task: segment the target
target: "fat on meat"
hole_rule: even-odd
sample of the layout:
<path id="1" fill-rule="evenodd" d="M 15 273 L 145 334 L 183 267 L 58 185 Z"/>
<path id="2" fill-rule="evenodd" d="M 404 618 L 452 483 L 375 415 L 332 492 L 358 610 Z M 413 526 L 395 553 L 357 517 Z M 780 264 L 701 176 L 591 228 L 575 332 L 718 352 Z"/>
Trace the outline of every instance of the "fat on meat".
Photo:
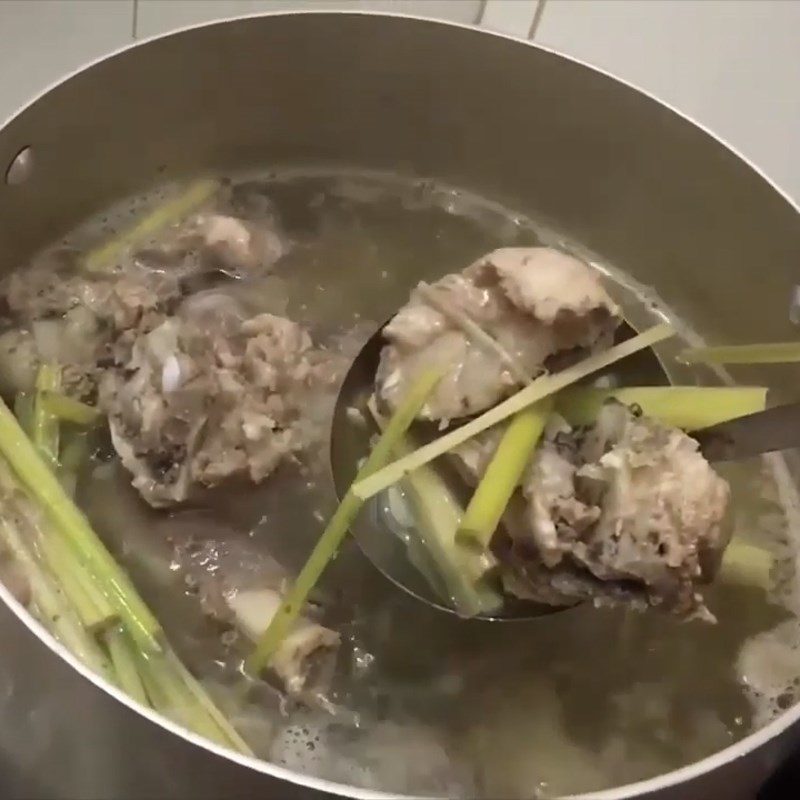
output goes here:
<path id="1" fill-rule="evenodd" d="M 153 506 L 166 506 L 187 500 L 195 487 L 210 487 L 240 475 L 258 484 L 281 464 L 294 458 L 320 432 L 308 424 L 308 407 L 337 381 L 341 365 L 333 355 L 314 346 L 305 328 L 283 317 L 265 313 L 246 318 L 231 297 L 220 294 L 219 305 L 191 303 L 151 331 L 133 332 L 117 341 L 115 367 L 107 370 L 100 383 L 99 402 L 108 416 L 113 444 L 141 496 Z"/>
<path id="2" fill-rule="evenodd" d="M 700 453 L 697 442 L 683 432 L 646 417 L 615 401 L 604 405 L 593 427 L 574 430 L 556 416 L 531 464 L 522 488 L 525 499 L 524 519 L 512 531 L 512 569 L 505 588 L 534 600 L 539 591 L 550 595 L 554 590 L 564 601 L 627 602 L 642 606 L 659 606 L 678 615 L 712 618 L 704 604 L 701 587 L 713 578 L 731 534 L 725 520 L 730 488 Z"/>
<path id="3" fill-rule="evenodd" d="M 620 320 L 618 309 L 604 289 L 599 274 L 581 260 L 549 247 L 503 248 L 487 254 L 461 272 L 449 274 L 430 286 L 420 285 L 412 291 L 409 300 L 384 329 L 385 342 L 376 379 L 377 396 L 391 408 L 396 407 L 422 369 L 432 366 L 447 366 L 447 371 L 419 416 L 433 420 L 448 420 L 484 411 L 520 387 L 522 380 L 609 346 Z M 504 359 L 494 350 L 475 340 L 458 320 L 466 317 L 497 342 L 509 358 Z"/>

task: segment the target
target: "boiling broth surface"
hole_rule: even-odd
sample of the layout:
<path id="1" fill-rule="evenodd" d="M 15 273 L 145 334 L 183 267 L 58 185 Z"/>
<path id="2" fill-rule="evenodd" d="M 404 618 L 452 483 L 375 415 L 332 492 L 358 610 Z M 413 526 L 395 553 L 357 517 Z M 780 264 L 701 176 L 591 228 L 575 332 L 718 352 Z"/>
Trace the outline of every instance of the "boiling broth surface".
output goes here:
<path id="1" fill-rule="evenodd" d="M 216 694 L 260 756 L 306 774 L 380 790 L 450 796 L 521 797 L 575 793 L 626 784 L 691 763 L 736 741 L 795 701 L 800 664 L 797 623 L 789 593 L 717 584 L 706 593 L 718 623 L 682 622 L 661 615 L 582 607 L 526 622 L 463 621 L 425 606 L 387 583 L 349 541 L 325 575 L 320 591 L 326 620 L 344 635 L 328 708 L 306 708 L 286 701 L 275 688 L 258 687 L 244 700 L 235 692 L 242 649 L 206 618 L 172 562 L 172 546 L 187 534 L 182 513 L 153 512 L 138 499 L 116 461 L 97 461 L 82 480 L 80 499 L 99 531 L 124 562 L 184 658 Z M 546 243 L 574 246 L 529 219 L 453 188 L 374 175 L 288 172 L 236 177 L 242 191 L 265 195 L 274 205 L 292 248 L 275 268 L 286 289 L 288 317 L 308 325 L 316 339 L 350 354 L 403 303 L 414 284 L 460 269 L 494 247 Z M 208 493 L 208 521 L 196 510 L 193 535 L 237 540 L 245 571 L 248 554 L 268 553 L 296 572 L 320 533 L 336 502 L 324 453 L 300 470 L 283 469 L 260 485 Z M 793 582 L 793 555 L 782 501 L 768 461 L 728 465 L 720 471 L 732 482 L 732 517 L 737 535 L 766 546 L 782 559 L 783 586 Z M 655 295 L 629 277 L 593 258 L 629 321 L 637 327 L 672 316 Z M 111 209 L 68 240 L 80 248 L 121 224 L 127 214 L 176 191 L 171 186 Z M 670 379 L 683 382 L 718 382 L 712 373 L 669 367 Z M 795 665 L 786 675 L 775 673 L 773 663 L 782 657 Z M 677 342 L 659 351 L 668 364 Z M 746 642 L 750 655 L 740 660 Z"/>

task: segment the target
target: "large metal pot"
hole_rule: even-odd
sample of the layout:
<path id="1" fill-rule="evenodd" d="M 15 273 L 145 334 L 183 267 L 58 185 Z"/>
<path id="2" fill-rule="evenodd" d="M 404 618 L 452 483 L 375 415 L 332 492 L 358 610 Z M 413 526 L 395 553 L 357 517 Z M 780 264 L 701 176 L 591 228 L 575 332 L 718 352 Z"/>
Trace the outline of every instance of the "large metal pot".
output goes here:
<path id="1" fill-rule="evenodd" d="M 381 168 L 442 179 L 504 201 L 550 223 L 660 292 L 667 303 L 710 336 L 732 341 L 790 338 L 787 307 L 800 259 L 800 216 L 796 207 L 758 172 L 717 139 L 671 109 L 620 81 L 537 46 L 462 27 L 408 18 L 344 13 L 304 13 L 255 17 L 195 28 L 134 45 L 67 78 L 22 110 L 0 130 L 0 170 L 30 146 L 33 166 L 13 169 L 14 185 L 0 184 L 0 266 L 4 271 L 23 263 L 33 251 L 116 198 L 173 175 L 287 161 L 320 161 Z M 162 721 L 131 710 L 114 690 L 89 676 L 0 590 L 3 656 L 0 660 L 0 750 L 7 764 L 0 772 L 3 796 L 65 798 L 315 796 L 315 791 L 364 796 L 359 789 L 325 783 L 266 764 L 217 753 Z M 767 727 L 715 756 L 654 780 L 595 795 L 599 797 L 747 798 L 800 736 L 800 707 L 794 707 Z"/>

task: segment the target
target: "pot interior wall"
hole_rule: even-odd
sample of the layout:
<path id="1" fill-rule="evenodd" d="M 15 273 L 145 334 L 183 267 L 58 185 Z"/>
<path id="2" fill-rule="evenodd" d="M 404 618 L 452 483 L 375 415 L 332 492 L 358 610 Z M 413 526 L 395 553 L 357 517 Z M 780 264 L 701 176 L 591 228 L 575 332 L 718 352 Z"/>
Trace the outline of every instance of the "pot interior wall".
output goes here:
<path id="1" fill-rule="evenodd" d="M 790 337 L 786 308 L 800 258 L 800 224 L 793 208 L 733 153 L 668 109 L 620 83 L 552 53 L 475 31 L 409 19 L 325 13 L 257 18 L 199 28 L 146 43 L 104 61 L 66 81 L 23 112 L 0 135 L 0 164 L 9 163 L 22 146 L 32 146 L 36 163 L 31 179 L 18 187 L 0 187 L 0 215 L 15 224 L 3 226 L 0 242 L 0 268 L 6 270 L 107 202 L 169 176 L 209 169 L 315 161 L 381 168 L 424 177 L 436 177 L 501 200 L 551 224 L 642 282 L 657 287 L 665 301 L 708 336 L 733 341 Z"/>

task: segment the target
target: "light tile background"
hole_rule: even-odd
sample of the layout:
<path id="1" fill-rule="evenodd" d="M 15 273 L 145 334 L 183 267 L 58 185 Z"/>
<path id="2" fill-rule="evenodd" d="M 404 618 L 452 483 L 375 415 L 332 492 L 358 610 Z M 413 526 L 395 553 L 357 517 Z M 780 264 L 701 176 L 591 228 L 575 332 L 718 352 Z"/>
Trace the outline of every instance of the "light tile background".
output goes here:
<path id="1" fill-rule="evenodd" d="M 702 122 L 758 164 L 796 198 L 800 198 L 800 3 L 795 0 L 545 0 L 545 8 L 536 31 L 535 40 L 601 67 L 644 88 Z"/>
<path id="2" fill-rule="evenodd" d="M 212 19 L 264 11 L 320 7 L 355 8 L 413 13 L 470 24 L 533 40 L 599 66 L 656 94 L 711 128 L 756 163 L 791 194 L 800 200 L 800 158 L 797 153 L 800 129 L 800 0 L 27 0 L 0 0 L 0 118 L 5 118 L 26 99 L 66 72 L 131 40 Z"/>
<path id="3" fill-rule="evenodd" d="M 416 14 L 468 24 L 472 24 L 478 21 L 484 5 L 480 0 L 337 0 L 262 0 L 138 0 L 136 31 L 137 37 L 145 37 L 178 27 L 232 16 L 277 11 L 309 9 L 353 9 Z M 527 0 L 514 0 L 515 5 L 528 6 Z"/>

